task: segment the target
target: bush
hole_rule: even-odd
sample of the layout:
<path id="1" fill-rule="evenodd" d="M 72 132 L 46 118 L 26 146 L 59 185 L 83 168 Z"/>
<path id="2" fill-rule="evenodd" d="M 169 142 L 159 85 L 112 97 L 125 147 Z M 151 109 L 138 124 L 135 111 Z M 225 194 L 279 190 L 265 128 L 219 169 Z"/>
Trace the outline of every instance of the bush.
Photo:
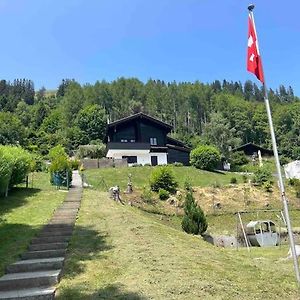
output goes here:
<path id="1" fill-rule="evenodd" d="M 80 161 L 76 159 L 69 161 L 71 162 L 71 166 L 72 170 L 78 170 L 79 169 Z"/>
<path id="2" fill-rule="evenodd" d="M 175 162 L 174 161 L 173 166 L 178 167 L 182 167 L 183 165 L 183 163 L 179 162 Z"/>
<path id="3" fill-rule="evenodd" d="M 169 192 L 164 189 L 159 189 L 158 195 L 159 195 L 160 200 L 164 200 L 168 199 L 170 195 Z"/>
<path id="4" fill-rule="evenodd" d="M 17 184 L 22 183 L 27 175 L 32 169 L 33 165 L 33 157 L 29 152 L 25 150 L 20 147 L 14 146 L 0 146 L 0 192 L 1 194 L 5 193 L 7 189 L 12 187 Z"/>
<path id="5" fill-rule="evenodd" d="M 272 183 L 272 174 L 270 170 L 264 167 L 261 167 L 254 173 L 253 182 L 257 184 L 258 186 L 262 186 L 265 182 L 270 182 L 271 185 Z"/>
<path id="6" fill-rule="evenodd" d="M 239 151 L 231 153 L 229 161 L 231 165 L 231 169 L 234 170 L 239 170 L 239 167 L 248 163 L 249 161 L 247 157 L 244 153 L 243 151 Z"/>
<path id="7" fill-rule="evenodd" d="M 49 156 L 51 160 L 51 164 L 49 169 L 50 171 L 50 181 L 52 185 L 65 186 L 69 187 L 71 185 L 72 177 L 72 172 L 71 163 L 68 159 L 68 157 L 64 149 L 61 145 L 58 145 L 50 150 L 49 152 Z"/>
<path id="8" fill-rule="evenodd" d="M 155 167 L 150 176 L 150 186 L 152 191 L 158 192 L 160 190 L 158 189 L 163 189 L 167 191 L 172 194 L 176 192 L 176 188 L 178 187 L 178 183 L 176 182 L 174 174 L 172 170 L 169 166 L 161 166 L 159 167 Z"/>
<path id="9" fill-rule="evenodd" d="M 38 155 L 35 155 L 34 158 L 35 163 L 34 166 L 34 171 L 37 172 L 43 172 L 47 170 L 47 167 L 44 160 L 42 156 Z"/>
<path id="10" fill-rule="evenodd" d="M 271 182 L 269 181 L 265 181 L 267 182 L 264 182 L 262 186 L 266 192 L 272 192 L 273 191 L 272 188 L 273 186 Z"/>
<path id="11" fill-rule="evenodd" d="M 290 185 L 294 187 L 296 196 L 298 198 L 300 198 L 300 180 L 295 178 L 290 178 L 288 182 L 289 182 Z"/>
<path id="12" fill-rule="evenodd" d="M 105 157 L 106 153 L 106 146 L 103 144 L 101 143 L 97 145 L 80 145 L 76 154 L 76 156 L 80 159 L 88 157 L 89 158 L 93 159 Z"/>
<path id="13" fill-rule="evenodd" d="M 208 225 L 203 211 L 197 204 L 193 196 L 192 190 L 188 190 L 186 194 L 186 197 L 184 205 L 184 212 L 185 214 L 182 220 L 181 224 L 184 231 L 190 234 L 202 235 L 207 229 Z"/>
<path id="14" fill-rule="evenodd" d="M 211 171 L 217 168 L 220 163 L 221 157 L 219 150 L 213 146 L 205 145 L 200 145 L 195 149 L 191 151 L 190 156 L 190 163 L 197 168 Z"/>
<path id="15" fill-rule="evenodd" d="M 237 184 L 237 178 L 235 177 L 233 177 L 230 179 L 230 183 L 233 184 Z"/>
<path id="16" fill-rule="evenodd" d="M 143 190 L 141 196 L 141 198 L 144 202 L 149 203 L 153 203 L 154 201 L 153 195 L 152 191 L 148 188 L 149 187 L 143 186 Z"/>

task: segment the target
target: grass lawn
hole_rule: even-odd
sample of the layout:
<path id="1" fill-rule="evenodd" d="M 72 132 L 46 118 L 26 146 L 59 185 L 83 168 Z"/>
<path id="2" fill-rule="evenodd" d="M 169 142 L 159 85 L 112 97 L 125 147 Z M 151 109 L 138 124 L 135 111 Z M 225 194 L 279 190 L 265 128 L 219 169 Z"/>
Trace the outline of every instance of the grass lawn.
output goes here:
<path id="1" fill-rule="evenodd" d="M 31 239 L 50 218 L 58 205 L 63 201 L 66 194 L 63 192 L 57 191 L 54 187 L 50 186 L 49 179 L 49 174 L 43 173 L 36 173 L 34 176 L 33 188 L 16 188 L 10 192 L 7 198 L 0 198 L 0 275 L 2 275 L 6 266 L 17 260 L 18 256 L 25 251 Z"/>
<path id="2" fill-rule="evenodd" d="M 126 189 L 128 181 L 128 175 L 131 174 L 132 178 L 133 187 L 141 188 L 145 185 L 149 185 L 149 179 L 153 167 L 146 167 L 135 167 L 113 168 L 94 169 L 86 170 L 85 173 L 88 183 L 103 191 L 112 186 L 119 185 L 122 191 Z M 232 177 L 236 177 L 239 182 L 242 182 L 242 176 L 238 174 L 225 172 L 210 172 L 202 170 L 199 170 L 193 167 L 179 167 L 169 166 L 173 169 L 176 179 L 179 183 L 179 187 L 183 189 L 185 180 L 189 180 L 192 185 L 200 187 L 218 185 L 224 185 L 229 184 Z"/>
<path id="3" fill-rule="evenodd" d="M 85 190 L 79 217 L 69 249 L 69 254 L 65 264 L 65 272 L 58 288 L 58 299 L 140 299 L 282 299 L 299 299 L 299 291 L 295 283 L 292 261 L 281 259 L 287 255 L 287 247 L 265 248 L 253 248 L 250 254 L 244 250 L 217 248 L 203 241 L 199 237 L 186 234 L 180 230 L 134 207 L 118 204 L 108 199 L 107 194 L 94 190 Z"/>

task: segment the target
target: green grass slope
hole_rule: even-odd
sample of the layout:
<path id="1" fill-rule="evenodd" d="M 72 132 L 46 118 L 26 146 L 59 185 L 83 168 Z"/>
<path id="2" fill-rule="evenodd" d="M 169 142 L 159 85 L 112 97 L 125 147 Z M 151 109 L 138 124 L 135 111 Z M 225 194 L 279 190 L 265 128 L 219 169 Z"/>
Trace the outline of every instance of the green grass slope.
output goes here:
<path id="1" fill-rule="evenodd" d="M 118 204 L 107 198 L 107 194 L 94 190 L 85 190 L 79 217 L 69 250 L 69 255 L 65 264 L 64 276 L 58 288 L 58 299 L 183 299 L 299 299 L 299 291 L 296 286 L 293 271 L 292 261 L 281 259 L 287 254 L 287 248 L 253 249 L 250 254 L 243 250 L 217 248 L 203 241 L 199 237 L 186 234 L 180 230 L 169 226 L 150 216 L 146 213 L 130 206 Z"/>
<path id="2" fill-rule="evenodd" d="M 63 200 L 65 196 L 64 192 L 57 191 L 49 182 L 49 174 L 43 173 L 37 173 L 34 177 L 34 188 L 17 188 L 10 192 L 8 198 L 0 198 L 0 275 L 2 275 L 6 266 L 17 260 L 19 255 L 25 251 L 30 241 L 37 233 L 41 228 L 50 218 L 57 207 Z"/>
<path id="3" fill-rule="evenodd" d="M 112 168 L 94 169 L 86 170 L 85 173 L 88 183 L 103 191 L 112 186 L 119 185 L 121 190 L 125 190 L 128 182 L 128 175 L 131 174 L 134 187 L 142 188 L 145 185 L 149 185 L 149 180 L 153 167 L 134 167 Z M 242 182 L 242 176 L 238 174 L 223 172 L 210 172 L 197 169 L 193 167 L 179 167 L 169 166 L 173 169 L 176 179 L 179 183 L 179 187 L 183 189 L 185 180 L 189 180 L 192 186 L 202 187 L 207 186 L 229 184 L 232 177 L 236 177 L 239 182 Z"/>

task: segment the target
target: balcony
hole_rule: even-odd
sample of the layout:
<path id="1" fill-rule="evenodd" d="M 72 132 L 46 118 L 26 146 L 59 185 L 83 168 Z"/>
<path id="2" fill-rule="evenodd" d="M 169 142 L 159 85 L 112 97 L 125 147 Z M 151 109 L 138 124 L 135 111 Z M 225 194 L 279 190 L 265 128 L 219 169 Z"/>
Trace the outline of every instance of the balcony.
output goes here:
<path id="1" fill-rule="evenodd" d="M 150 150 L 150 143 L 146 143 L 130 142 L 125 142 L 127 143 L 121 142 L 110 142 L 108 143 L 107 144 L 107 150 L 124 150 L 122 149 L 131 150 Z"/>

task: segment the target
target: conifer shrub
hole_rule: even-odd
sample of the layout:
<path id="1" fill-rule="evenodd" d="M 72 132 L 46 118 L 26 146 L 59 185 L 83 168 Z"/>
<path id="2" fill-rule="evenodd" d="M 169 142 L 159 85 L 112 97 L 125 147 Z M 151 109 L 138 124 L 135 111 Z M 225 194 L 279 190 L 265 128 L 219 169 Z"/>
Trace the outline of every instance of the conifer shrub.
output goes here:
<path id="1" fill-rule="evenodd" d="M 191 165 L 192 165 L 199 169 L 203 169 L 205 170 L 212 171 L 216 169 L 220 163 L 221 159 L 221 155 L 219 151 L 216 147 L 208 145 L 199 145 L 198 147 L 191 151 L 190 156 L 190 161 Z"/>
<path id="2" fill-rule="evenodd" d="M 190 234 L 201 235 L 207 230 L 208 225 L 203 210 L 199 207 L 195 201 L 192 190 L 191 188 L 188 188 L 186 192 L 186 197 L 184 205 L 184 213 L 185 213 L 181 224 L 184 231 Z"/>
<path id="3" fill-rule="evenodd" d="M 178 186 L 178 184 L 175 178 L 173 171 L 168 165 L 164 166 L 155 167 L 150 176 L 150 186 L 152 191 L 158 192 L 160 190 L 158 189 L 163 189 L 167 191 L 172 194 L 174 194 L 175 193 Z"/>

